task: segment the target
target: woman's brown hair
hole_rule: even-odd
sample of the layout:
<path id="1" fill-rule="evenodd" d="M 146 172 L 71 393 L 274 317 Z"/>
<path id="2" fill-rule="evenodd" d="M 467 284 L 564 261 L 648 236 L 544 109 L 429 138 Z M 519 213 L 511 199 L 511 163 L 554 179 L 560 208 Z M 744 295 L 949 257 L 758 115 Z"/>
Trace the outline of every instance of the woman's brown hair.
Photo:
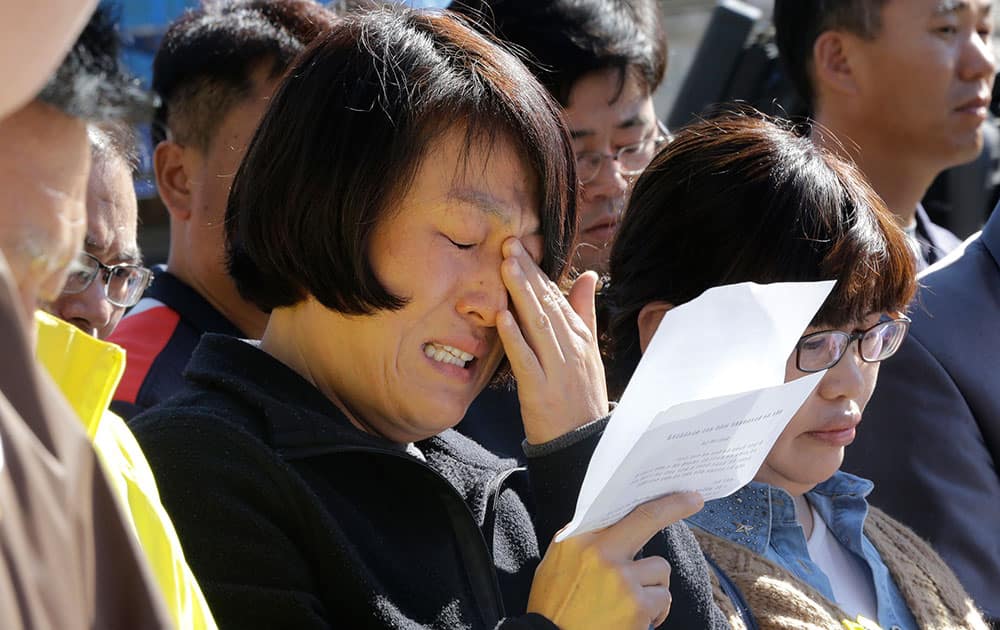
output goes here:
<path id="1" fill-rule="evenodd" d="M 748 281 L 763 283 L 836 279 L 837 284 L 813 322 L 837 328 L 858 321 L 875 312 L 903 311 L 916 290 L 914 261 L 903 232 L 857 168 L 796 133 L 791 124 L 746 111 L 725 114 L 684 127 L 637 180 L 610 256 L 610 281 L 602 295 L 610 390 L 620 395 L 641 357 L 637 319 L 641 308 L 650 302 L 662 301 L 676 306 L 692 300 L 711 287 Z"/>

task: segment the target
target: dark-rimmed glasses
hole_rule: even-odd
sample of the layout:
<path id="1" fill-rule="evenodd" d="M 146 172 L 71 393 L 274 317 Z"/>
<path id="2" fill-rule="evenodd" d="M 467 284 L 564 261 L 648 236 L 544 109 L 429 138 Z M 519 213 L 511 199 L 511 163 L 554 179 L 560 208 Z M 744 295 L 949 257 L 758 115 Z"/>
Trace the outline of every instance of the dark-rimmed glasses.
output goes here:
<path id="1" fill-rule="evenodd" d="M 577 178 L 581 184 L 586 184 L 594 180 L 599 173 L 605 161 L 609 159 L 618 163 L 622 174 L 627 176 L 638 175 L 648 166 L 657 152 L 669 140 L 669 134 L 662 122 L 657 121 L 657 126 L 652 135 L 635 143 L 623 146 L 613 153 L 606 153 L 598 151 L 586 151 L 576 153 Z"/>
<path id="2" fill-rule="evenodd" d="M 864 331 L 849 333 L 837 330 L 820 331 L 801 337 L 796 346 L 796 368 L 803 372 L 818 372 L 835 366 L 846 353 L 853 341 L 857 340 L 859 355 L 863 361 L 870 363 L 880 362 L 895 354 L 905 337 L 911 320 L 903 315 L 894 319 L 882 321 Z"/>
<path id="3" fill-rule="evenodd" d="M 62 292 L 66 294 L 77 294 L 86 290 L 100 273 L 106 299 L 113 305 L 125 308 L 133 306 L 141 299 L 142 295 L 152 281 L 152 270 L 139 265 L 131 264 L 104 265 L 100 260 L 86 252 L 80 252 L 74 262 Z"/>

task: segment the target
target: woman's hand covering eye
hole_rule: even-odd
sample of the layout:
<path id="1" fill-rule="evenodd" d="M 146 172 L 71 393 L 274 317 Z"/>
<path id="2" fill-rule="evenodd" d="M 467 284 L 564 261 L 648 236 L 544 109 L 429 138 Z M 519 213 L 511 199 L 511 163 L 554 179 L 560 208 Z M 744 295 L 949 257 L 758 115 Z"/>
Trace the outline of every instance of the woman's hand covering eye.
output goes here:
<path id="1" fill-rule="evenodd" d="M 518 240 L 511 237 L 503 246 L 502 277 L 511 298 L 513 313 L 505 311 L 498 314 L 497 328 L 517 383 L 526 438 L 530 444 L 543 444 L 596 419 L 606 416 L 609 408 L 604 370 L 597 341 L 595 298 L 597 275 L 588 271 L 576 279 L 567 299 L 531 258 Z"/>

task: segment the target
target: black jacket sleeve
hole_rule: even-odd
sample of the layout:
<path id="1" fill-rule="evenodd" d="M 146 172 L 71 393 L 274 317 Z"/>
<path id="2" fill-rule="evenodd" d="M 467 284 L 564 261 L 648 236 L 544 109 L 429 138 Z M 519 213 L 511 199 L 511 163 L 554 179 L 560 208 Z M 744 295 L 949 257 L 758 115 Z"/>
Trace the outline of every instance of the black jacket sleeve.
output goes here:
<path id="1" fill-rule="evenodd" d="M 296 506 L 287 497 L 296 495 L 274 471 L 274 461 L 255 454 L 264 453 L 251 436 L 223 421 L 214 422 L 162 415 L 155 412 L 139 416 L 131 426 L 156 476 L 160 496 L 173 521 L 189 563 L 220 626 L 251 629 L 280 628 L 312 629 L 329 628 L 328 617 L 300 548 L 294 542 Z"/>

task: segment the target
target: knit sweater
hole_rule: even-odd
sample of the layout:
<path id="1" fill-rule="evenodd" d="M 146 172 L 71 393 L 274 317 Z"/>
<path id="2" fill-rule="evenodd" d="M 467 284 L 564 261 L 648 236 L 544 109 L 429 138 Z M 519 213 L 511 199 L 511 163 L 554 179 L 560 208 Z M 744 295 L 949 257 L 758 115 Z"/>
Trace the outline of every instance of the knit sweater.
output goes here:
<path id="1" fill-rule="evenodd" d="M 989 630 L 980 613 L 953 573 L 931 547 L 909 529 L 876 508 L 871 508 L 865 524 L 865 534 L 878 551 L 903 595 L 920 628 L 924 630 Z M 761 630 L 823 629 L 844 630 L 843 622 L 852 618 L 813 588 L 788 571 L 737 543 L 722 539 L 697 528 L 692 529 L 706 555 L 712 558 L 741 590 Z M 713 576 L 715 599 L 735 630 L 746 630 L 734 607 Z"/>

